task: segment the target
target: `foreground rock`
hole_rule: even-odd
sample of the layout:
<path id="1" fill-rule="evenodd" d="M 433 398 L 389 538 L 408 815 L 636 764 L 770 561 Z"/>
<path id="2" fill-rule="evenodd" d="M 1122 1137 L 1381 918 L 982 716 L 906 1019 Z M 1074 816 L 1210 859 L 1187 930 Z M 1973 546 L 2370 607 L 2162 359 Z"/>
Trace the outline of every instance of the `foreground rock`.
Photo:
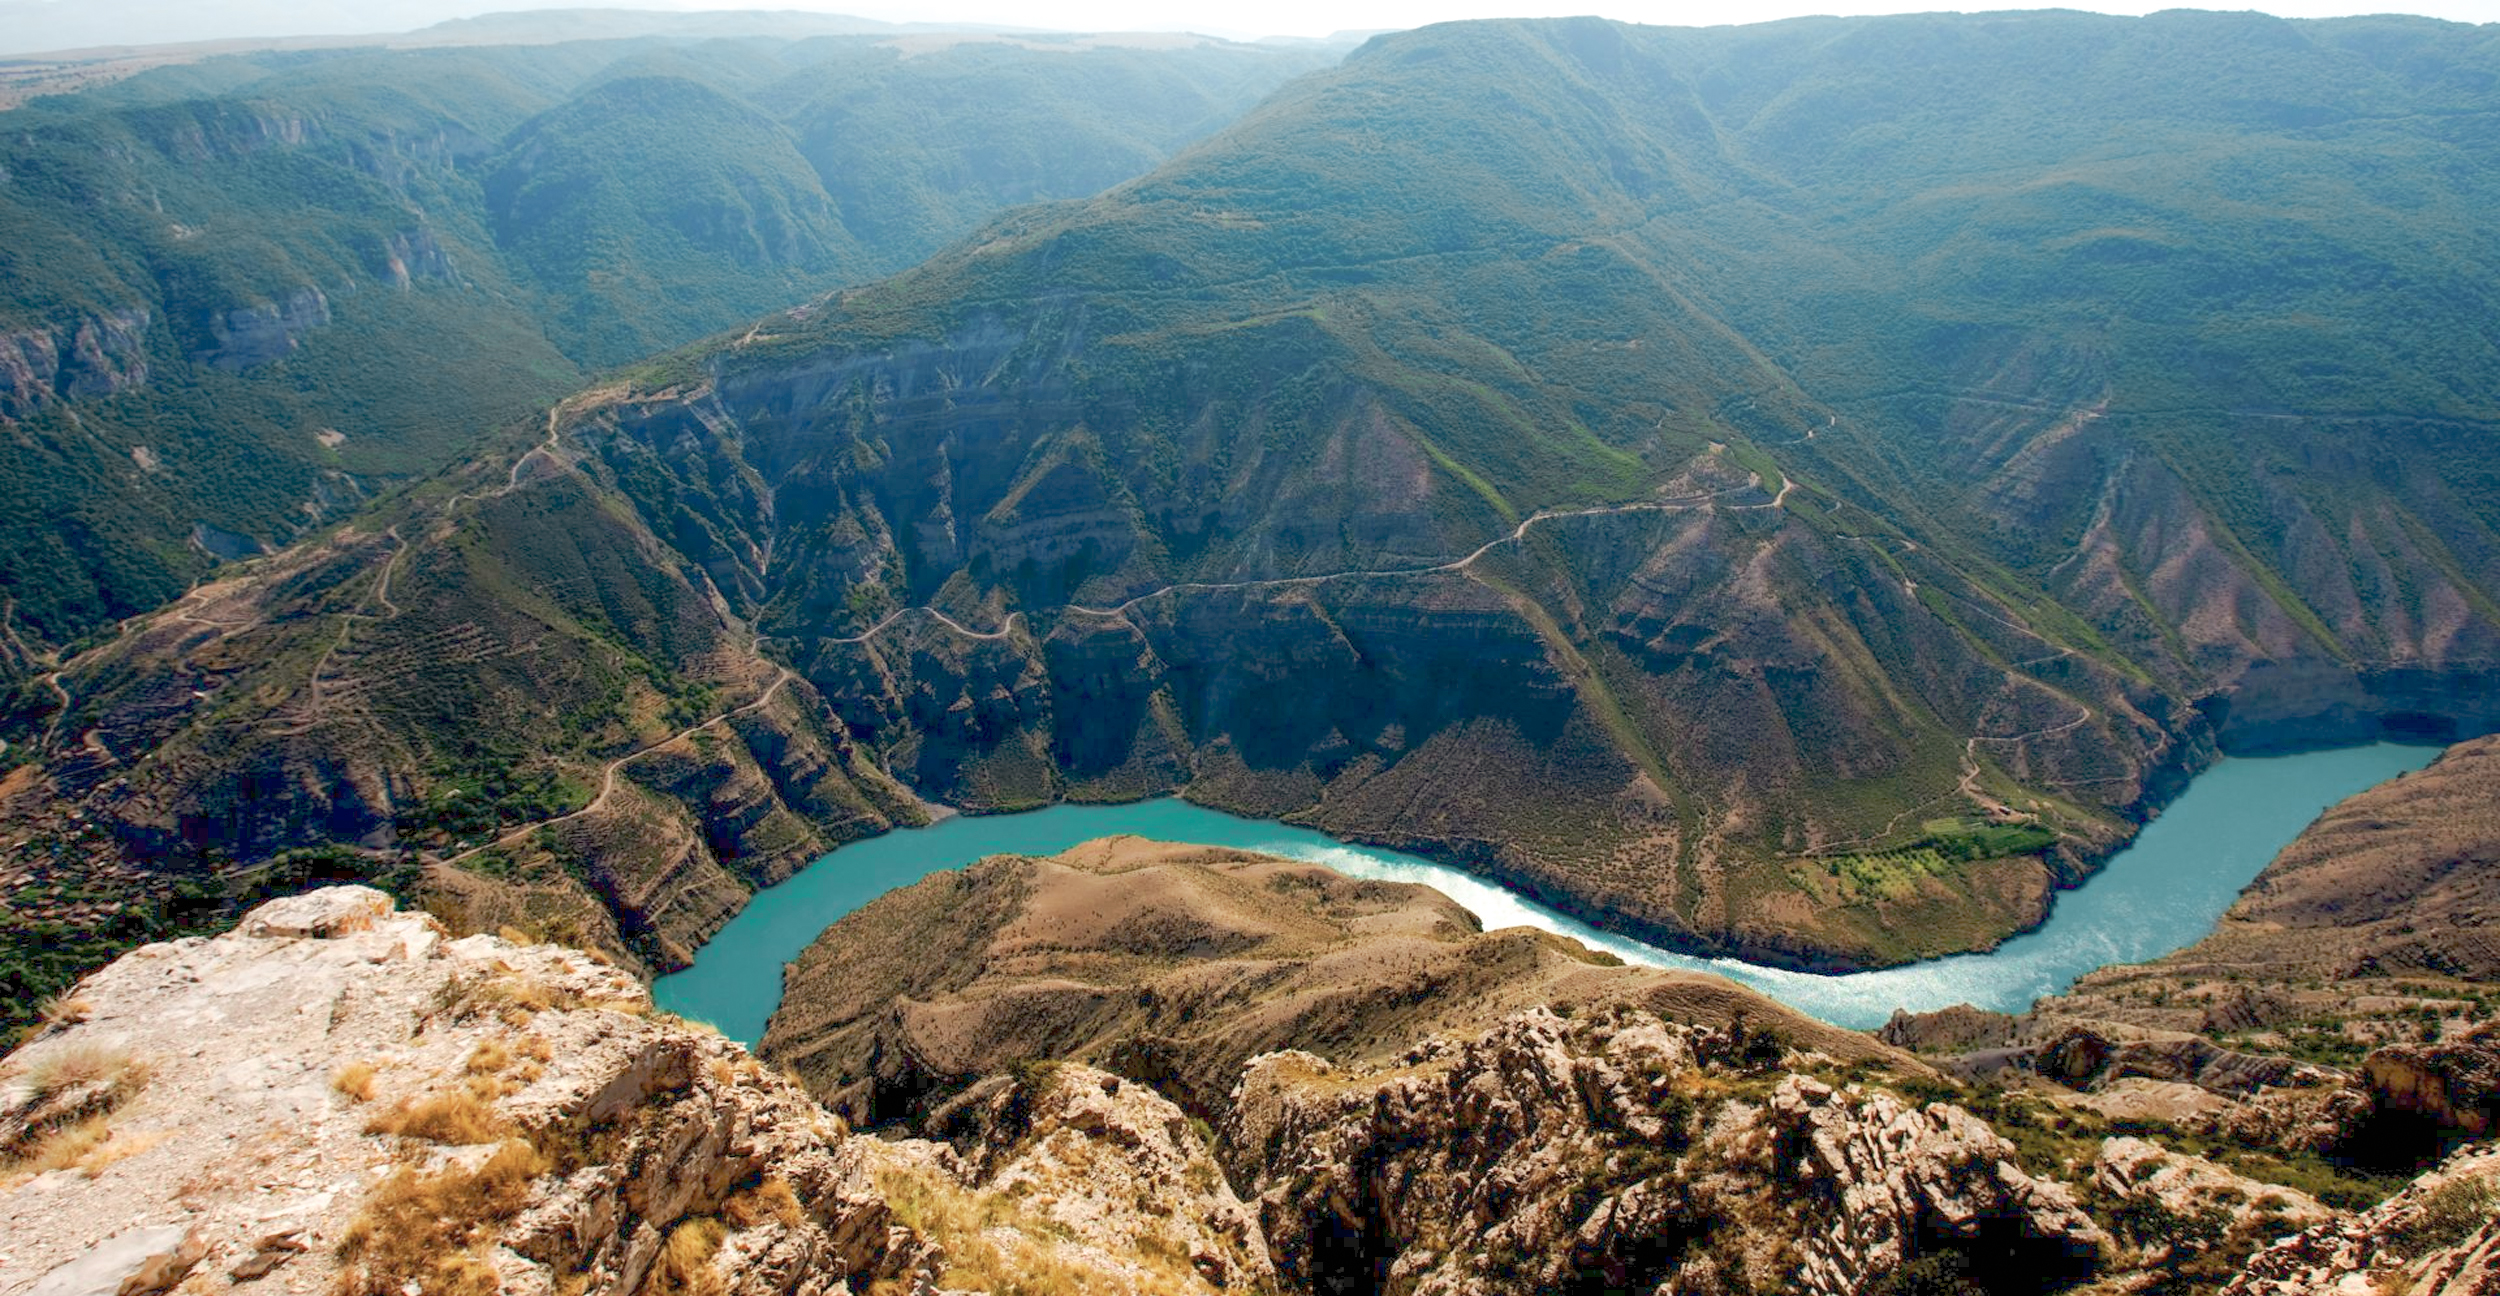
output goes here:
<path id="1" fill-rule="evenodd" d="M 2487 1296 L 2500 1291 L 2500 1149 L 2485 1147 L 2454 1157 L 2381 1206 L 2345 1219 L 2307 1229 L 2258 1253 L 2224 1290 L 2224 1296 L 2341 1296 L 2356 1293 L 2402 1293 L 2406 1296 Z"/>
<path id="2" fill-rule="evenodd" d="M 1000 1194 L 1069 1177 L 1068 1165 L 1104 1167 L 1084 1184 L 1105 1202 L 1164 1201 L 1153 1225 L 1183 1246 L 1168 1289 L 1197 1292 L 1264 1277 L 1263 1255 L 1182 1114 L 1145 1090 L 1090 1101 L 1076 1078 L 1039 1105 L 1050 1134 L 1004 1166 L 974 1171 L 938 1145 L 887 1144 L 851 1135 L 792 1082 L 717 1035 L 653 1013 L 638 982 L 582 953 L 485 937 L 450 940 L 430 917 L 395 913 L 383 894 L 337 887 L 264 906 L 231 935 L 146 946 L 85 981 L 60 1023 L 6 1061 L 0 1110 L 19 1113 L 0 1188 L 0 1293 L 211 1293 L 239 1287 L 371 1296 L 408 1292 L 828 1293 L 941 1283 L 975 1250 L 964 1222 L 1001 1216 Z M 1102 1208 L 1054 1259 L 1061 1272 L 1137 1277 L 1148 1247 L 1142 1211 Z M 119 1096 L 37 1120 L 51 1097 L 102 1085 Z M 1162 1140 L 1159 1161 L 1127 1165 L 1143 1130 Z M 1222 1262 L 1208 1278 L 1189 1263 L 1191 1245 Z"/>
<path id="3" fill-rule="evenodd" d="M 1553 1290 L 1595 1282 L 1607 1290 L 1860 1292 L 1912 1260 L 1948 1252 L 1969 1257 L 1990 1271 L 2079 1276 L 2091 1270 L 2107 1238 L 2064 1188 L 2018 1169 L 2013 1148 L 1968 1112 L 1789 1074 L 1771 1083 L 1778 1059 L 1731 1032 L 1669 1024 L 1637 1010 L 1563 1018 L 1531 1010 L 1467 1044 L 1429 1044 L 1383 1069 L 1344 1070 L 1303 1052 L 1268 1055 L 1251 1064 L 1224 1136 L 1238 1177 L 1252 1181 L 1280 1274 L 1306 1288 L 1338 1291 L 1367 1278 L 1417 1293 Z"/>
<path id="4" fill-rule="evenodd" d="M 1054 861 L 994 860 L 959 888 L 920 890 L 956 907 L 924 925 L 864 928 L 853 964 L 860 988 L 892 993 L 835 1041 L 907 1053 L 921 1074 L 961 1080 L 912 1090 L 893 1137 L 867 1138 L 731 1041 L 658 1013 L 631 976 L 582 952 L 446 932 L 367 888 L 333 888 L 261 906 L 231 935 L 146 946 L 87 980 L 36 1039 L 0 1064 L 0 1296 L 212 1296 L 238 1288 L 348 1296 L 921 1296 L 937 1293 L 1674 1293 L 1678 1296 L 2172 1290 L 2490 1296 L 2500 1250 L 2500 1153 L 2478 1144 L 2386 1203 L 2346 1216 L 2277 1181 L 2291 1166 L 2232 1144 L 2218 1118 L 2185 1140 L 2165 1117 L 2135 1114 L 2123 1135 L 2028 1071 L 2017 1088 L 1959 1087 L 1861 1037 L 1763 1014 L 1760 1001 L 1710 978 L 1664 978 L 1571 957 L 1567 943 L 1469 929 L 1432 893 L 1317 875 L 1287 862 L 1113 842 Z M 2424 1050 L 2406 1081 L 2335 1091 L 2382 1102 L 2474 1104 L 2481 1040 Z M 906 943 L 945 975 L 923 999 L 890 989 Z M 1241 1058 L 1204 1121 L 1190 1113 L 1233 1051 L 1279 1037 L 1310 1042 Z M 2158 1105 L 2189 1083 L 2136 1077 L 2090 1096 Z M 1153 1079 L 1087 1065 L 1093 1053 Z"/>

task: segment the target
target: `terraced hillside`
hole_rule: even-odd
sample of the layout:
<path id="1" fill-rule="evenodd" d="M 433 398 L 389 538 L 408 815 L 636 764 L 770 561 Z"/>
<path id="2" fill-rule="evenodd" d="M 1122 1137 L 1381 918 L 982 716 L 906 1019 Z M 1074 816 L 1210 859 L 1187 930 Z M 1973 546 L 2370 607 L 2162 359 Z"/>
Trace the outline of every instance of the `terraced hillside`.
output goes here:
<path id="1" fill-rule="evenodd" d="M 910 816 L 909 790 L 979 811 L 1167 792 L 1442 855 L 1595 919 L 1690 948 L 1827 968 L 1986 946 L 2026 924 L 2215 750 L 2500 727 L 2500 549 L 2489 149 L 2500 53 L 2478 30 L 2418 21 L 2032 15 L 1807 21 L 1695 32 L 1588 21 L 1456 24 L 1381 38 L 1153 172 L 1090 201 L 1014 211 L 903 275 L 794 308 L 650 365 L 312 546 L 263 561 L 24 689 L 7 737 L 40 755 L 22 774 L 20 877 L 99 857 L 144 882 L 329 840 L 459 862 L 435 880 L 484 907 L 532 894 L 663 965 L 801 847 Z M 748 731 L 781 714 L 849 789 L 785 820 L 759 795 L 785 739 Z M 673 830 L 607 830 L 634 802 Z"/>

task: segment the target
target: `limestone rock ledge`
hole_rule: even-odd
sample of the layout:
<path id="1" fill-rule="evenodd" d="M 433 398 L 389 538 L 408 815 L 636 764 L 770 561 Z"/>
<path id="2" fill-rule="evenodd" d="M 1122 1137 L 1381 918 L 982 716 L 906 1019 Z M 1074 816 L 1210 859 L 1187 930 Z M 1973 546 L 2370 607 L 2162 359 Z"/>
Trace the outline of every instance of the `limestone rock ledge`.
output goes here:
<path id="1" fill-rule="evenodd" d="M 229 935 L 146 946 L 86 980 L 49 1029 L 6 1061 L 0 1111 L 21 1113 L 15 1171 L 0 1190 L 0 1293 L 146 1290 L 374 1293 L 399 1290 L 634 1291 L 716 1277 L 722 1293 L 828 1293 L 850 1283 L 931 1271 L 933 1256 L 874 1192 L 870 1151 L 789 1082 L 716 1035 L 654 1014 L 634 978 L 576 951 L 479 936 L 452 941 L 429 916 L 396 913 L 382 892 L 346 886 L 268 903 Z M 86 1102 L 70 1120 L 38 1115 L 58 1092 L 104 1084 L 128 1090 L 119 1102 Z"/>
<path id="2" fill-rule="evenodd" d="M 964 1114 L 984 1136 L 966 1146 L 855 1136 L 792 1080 L 706 1028 L 656 1012 L 633 976 L 582 952 L 482 935 L 453 940 L 431 916 L 399 913 L 381 891 L 337 886 L 259 906 L 231 934 L 144 946 L 87 979 L 40 1035 L 0 1064 L 0 1296 L 210 1296 L 231 1290 L 358 1296 L 837 1296 L 990 1287 L 1030 1270 L 1092 1289 L 1206 1293 L 1267 1287 L 1273 1275 L 1252 1217 L 1224 1183 L 1201 1129 L 1152 1089 L 1074 1065 L 992 1085 L 993 1112 Z"/>

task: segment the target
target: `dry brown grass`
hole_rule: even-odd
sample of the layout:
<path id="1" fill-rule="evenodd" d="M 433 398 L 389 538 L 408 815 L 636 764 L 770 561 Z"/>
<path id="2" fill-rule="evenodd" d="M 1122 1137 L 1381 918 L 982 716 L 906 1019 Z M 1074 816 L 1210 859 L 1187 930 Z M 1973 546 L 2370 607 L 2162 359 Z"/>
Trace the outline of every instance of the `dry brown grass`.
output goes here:
<path id="1" fill-rule="evenodd" d="M 503 1041 L 491 1038 L 480 1043 L 466 1061 L 464 1070 L 471 1076 L 487 1076 L 500 1072 L 512 1064 L 513 1053 Z"/>
<path id="2" fill-rule="evenodd" d="M 1207 1285 L 1188 1267 L 1185 1250 L 1174 1246 L 1142 1246 L 1132 1258 L 1140 1268 L 1095 1268 L 1082 1265 L 1044 1240 L 1048 1231 L 1022 1219 L 1018 1203 L 995 1194 L 977 1195 L 932 1172 L 888 1167 L 875 1173 L 875 1184 L 898 1220 L 943 1247 L 947 1266 L 941 1284 L 950 1289 L 987 1291 L 995 1296 L 1171 1296 L 1208 1291 Z"/>
<path id="3" fill-rule="evenodd" d="M 86 999 L 67 994 L 50 996 L 42 1002 L 37 1012 L 43 1025 L 46 1029 L 62 1028 L 87 1021 L 92 1012 L 92 1006 Z"/>
<path id="4" fill-rule="evenodd" d="M 0 1182 L 12 1182 L 51 1171 L 76 1168 L 97 1152 L 112 1136 L 108 1116 L 95 1116 L 53 1130 L 34 1142 L 22 1153 L 0 1168 Z"/>
<path id="5" fill-rule="evenodd" d="M 643 1286 L 644 1296 L 722 1296 L 728 1286 L 712 1263 L 728 1231 L 720 1220 L 704 1217 L 684 1220 L 670 1232 Z"/>
<path id="6" fill-rule="evenodd" d="M 373 1190 L 336 1249 L 343 1266 L 334 1287 L 335 1296 L 397 1296 L 411 1288 L 433 1296 L 497 1296 L 501 1284 L 484 1254 L 503 1222 L 518 1214 L 528 1201 L 533 1182 L 549 1168 L 544 1156 L 526 1142 L 511 1138 L 474 1171 L 455 1166 L 431 1175 L 403 1168 Z"/>
<path id="7" fill-rule="evenodd" d="M 453 1020 L 464 1021 L 489 1014 L 518 1029 L 540 1012 L 574 1010 L 587 1004 L 580 994 L 516 975 L 501 975 L 458 988 L 449 1007 Z"/>
<path id="8" fill-rule="evenodd" d="M 60 1169 L 85 1168 L 90 1174 L 144 1146 L 126 1139 L 108 1155 L 104 1149 L 113 1139 L 111 1116 L 147 1085 L 149 1069 L 122 1049 L 84 1044 L 49 1050 L 29 1066 L 24 1077 L 28 1090 L 25 1125 L 18 1138 L 0 1149 L 0 1183 L 13 1183 L 30 1176 Z"/>
<path id="9" fill-rule="evenodd" d="M 405 1137 L 454 1146 L 467 1146 L 500 1141 L 512 1131 L 494 1110 L 489 1100 L 474 1089 L 463 1087 L 401 1102 L 389 1110 L 375 1115 L 366 1127 L 367 1133 Z"/>
<path id="10" fill-rule="evenodd" d="M 769 1219 L 794 1228 L 804 1222 L 805 1212 L 790 1184 L 784 1179 L 776 1177 L 765 1180 L 756 1187 L 732 1195 L 723 1205 L 724 1215 L 740 1229 L 753 1228 Z"/>
<path id="11" fill-rule="evenodd" d="M 357 1102 L 368 1102 L 374 1097 L 377 1068 L 369 1062 L 358 1061 L 342 1065 L 332 1076 L 331 1086 L 334 1091 Z"/>
<path id="12" fill-rule="evenodd" d="M 90 1083 L 109 1083 L 113 1091 L 126 1096 L 145 1084 L 147 1071 L 126 1050 L 95 1044 L 79 1044 L 51 1050 L 33 1063 L 26 1077 L 38 1101 Z"/>

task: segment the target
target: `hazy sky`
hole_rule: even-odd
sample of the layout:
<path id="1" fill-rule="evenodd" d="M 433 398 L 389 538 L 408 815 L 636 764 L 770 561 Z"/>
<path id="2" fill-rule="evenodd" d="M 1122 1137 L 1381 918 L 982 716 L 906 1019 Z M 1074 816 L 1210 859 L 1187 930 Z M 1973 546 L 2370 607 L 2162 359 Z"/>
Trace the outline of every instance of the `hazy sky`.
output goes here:
<path id="1" fill-rule="evenodd" d="M 591 5 L 664 9 L 808 9 L 890 21 L 979 23 L 1089 31 L 1188 30 L 1239 38 L 1409 27 L 1453 19 L 1592 13 L 1637 22 L 1677 25 L 1740 23 L 1818 13 L 1863 14 L 2040 6 L 1921 0 L 1196 0 L 1184 4 L 1169 0 L 0 0 L 0 53 L 244 37 L 409 31 L 440 20 L 494 11 Z M 2266 0 L 2256 7 L 2288 17 L 2321 17 L 2394 10 L 2473 22 L 2500 22 L 2500 0 Z M 2165 0 L 2077 0 L 2063 7 L 2138 14 L 2176 5 Z M 2223 0 L 2210 7 L 2240 7 Z"/>
<path id="2" fill-rule="evenodd" d="M 884 20 L 949 19 L 1100 30 L 1182 28 L 1238 34 L 1323 35 L 1333 31 L 1414 26 L 1452 19 L 1593 13 L 1628 21 L 1674 25 L 1742 23 L 1813 14 L 1865 14 L 2056 7 L 2138 15 L 2170 8 L 2256 9 L 2288 17 L 2324 17 L 2387 12 L 2419 13 L 2457 21 L 2500 22 L 2500 0 L 2267 0 L 2263 3 L 2180 3 L 2176 0 L 2089 0 L 2055 5 L 1849 0 L 1208 0 L 1180 6 L 1156 0 L 952 0 L 944 5 L 901 3 L 851 3 L 826 7 Z M 698 0 L 686 7 L 757 7 L 752 0 L 739 4 Z"/>

